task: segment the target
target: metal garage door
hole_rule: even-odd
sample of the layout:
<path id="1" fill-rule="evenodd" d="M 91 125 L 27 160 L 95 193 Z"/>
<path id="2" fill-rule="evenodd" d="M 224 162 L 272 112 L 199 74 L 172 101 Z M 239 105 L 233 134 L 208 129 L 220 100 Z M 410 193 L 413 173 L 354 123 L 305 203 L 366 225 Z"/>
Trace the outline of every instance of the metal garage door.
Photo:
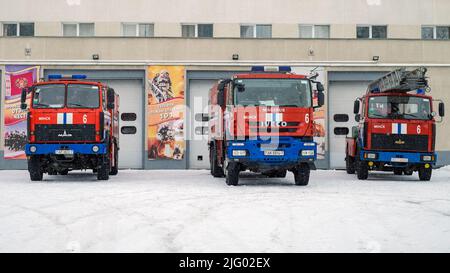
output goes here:
<path id="1" fill-rule="evenodd" d="M 366 90 L 369 82 L 359 81 L 354 82 L 346 81 L 341 82 L 330 82 L 329 87 L 329 127 L 330 159 L 330 168 L 339 169 L 345 168 L 345 137 L 351 134 L 352 126 L 357 125 L 354 118 L 353 109 L 353 105 L 356 98 L 362 96 Z"/>
<path id="2" fill-rule="evenodd" d="M 208 137 L 208 94 L 210 89 L 217 80 L 189 80 L 189 110 L 190 108 L 189 128 L 188 132 L 190 137 L 189 146 L 189 169 L 209 169 L 209 152 L 207 143 Z"/>
<path id="3" fill-rule="evenodd" d="M 144 97 L 142 81 L 138 80 L 101 80 L 114 89 L 120 96 L 120 126 L 121 130 L 120 137 L 119 167 L 122 168 L 143 168 L 143 163 L 144 147 L 143 143 L 144 131 L 143 122 L 144 116 L 143 105 Z"/>

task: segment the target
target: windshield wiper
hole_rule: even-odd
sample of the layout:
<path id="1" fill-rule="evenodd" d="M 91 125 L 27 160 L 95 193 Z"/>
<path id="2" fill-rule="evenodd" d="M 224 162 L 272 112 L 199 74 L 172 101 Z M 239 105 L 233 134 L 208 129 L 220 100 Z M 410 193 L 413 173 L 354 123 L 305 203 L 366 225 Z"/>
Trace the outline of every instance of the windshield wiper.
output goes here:
<path id="1" fill-rule="evenodd" d="M 386 118 L 388 117 L 380 114 L 370 114 L 370 117 L 373 118 Z"/>
<path id="2" fill-rule="evenodd" d="M 413 118 L 414 119 L 419 119 L 421 118 L 417 116 L 412 114 L 404 113 L 403 116 L 404 117 L 408 116 Z"/>
<path id="3" fill-rule="evenodd" d="M 68 106 L 85 107 L 86 107 L 86 106 L 76 103 L 68 103 Z"/>
<path id="4" fill-rule="evenodd" d="M 280 107 L 300 107 L 297 105 L 292 105 L 294 104 L 290 105 L 277 105 Z"/>
<path id="5" fill-rule="evenodd" d="M 49 104 L 39 103 L 34 103 L 33 106 L 37 106 L 50 108 L 49 107 L 51 106 Z"/>

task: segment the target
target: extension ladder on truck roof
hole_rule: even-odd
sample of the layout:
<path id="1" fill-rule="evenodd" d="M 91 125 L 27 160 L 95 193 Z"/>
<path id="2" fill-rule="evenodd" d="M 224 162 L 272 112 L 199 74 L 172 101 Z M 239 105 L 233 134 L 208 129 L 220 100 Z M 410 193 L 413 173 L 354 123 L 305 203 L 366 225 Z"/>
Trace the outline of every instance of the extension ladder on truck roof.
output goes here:
<path id="1" fill-rule="evenodd" d="M 368 93 L 396 92 L 407 92 L 422 89 L 428 89 L 428 83 L 427 79 L 425 75 L 427 71 L 426 67 L 421 67 L 409 72 L 405 68 L 401 68 L 393 71 L 370 83 L 368 87 Z"/>

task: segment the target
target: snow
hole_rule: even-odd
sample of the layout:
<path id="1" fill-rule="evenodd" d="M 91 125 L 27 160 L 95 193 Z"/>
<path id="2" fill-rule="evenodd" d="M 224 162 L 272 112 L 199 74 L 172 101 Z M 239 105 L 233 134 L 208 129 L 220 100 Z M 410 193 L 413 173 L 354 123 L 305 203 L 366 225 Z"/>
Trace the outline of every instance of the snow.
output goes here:
<path id="1" fill-rule="evenodd" d="M 374 174 L 366 181 L 358 181 L 355 175 L 348 175 L 343 171 L 320 170 L 311 172 L 310 186 L 303 187 L 294 186 L 292 173 L 286 178 L 266 178 L 248 173 L 242 174 L 239 187 L 228 187 L 223 178 L 212 178 L 207 170 L 183 170 L 147 171 L 125 170 L 108 181 L 99 181 L 89 172 L 74 173 L 67 176 L 45 176 L 43 182 L 30 182 L 26 171 L 0 171 L 0 252 L 450 252 L 450 167 L 435 171 L 431 182 L 420 182 L 416 176 L 396 176 L 389 174 Z"/>

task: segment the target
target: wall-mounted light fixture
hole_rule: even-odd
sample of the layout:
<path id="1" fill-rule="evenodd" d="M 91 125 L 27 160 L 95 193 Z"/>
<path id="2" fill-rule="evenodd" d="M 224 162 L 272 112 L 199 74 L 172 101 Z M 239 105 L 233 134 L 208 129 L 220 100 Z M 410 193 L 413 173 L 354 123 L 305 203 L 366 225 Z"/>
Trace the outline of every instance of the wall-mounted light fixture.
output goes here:
<path id="1" fill-rule="evenodd" d="M 379 56 L 374 56 L 373 55 L 372 60 L 378 62 L 380 58 Z"/>
<path id="2" fill-rule="evenodd" d="M 32 51 L 31 47 L 26 47 L 24 51 L 25 56 L 31 56 Z"/>
<path id="3" fill-rule="evenodd" d="M 99 54 L 93 54 L 92 57 L 93 60 L 99 60 L 100 58 Z"/>
<path id="4" fill-rule="evenodd" d="M 232 60 L 239 60 L 239 54 L 233 54 L 232 56 Z"/>

